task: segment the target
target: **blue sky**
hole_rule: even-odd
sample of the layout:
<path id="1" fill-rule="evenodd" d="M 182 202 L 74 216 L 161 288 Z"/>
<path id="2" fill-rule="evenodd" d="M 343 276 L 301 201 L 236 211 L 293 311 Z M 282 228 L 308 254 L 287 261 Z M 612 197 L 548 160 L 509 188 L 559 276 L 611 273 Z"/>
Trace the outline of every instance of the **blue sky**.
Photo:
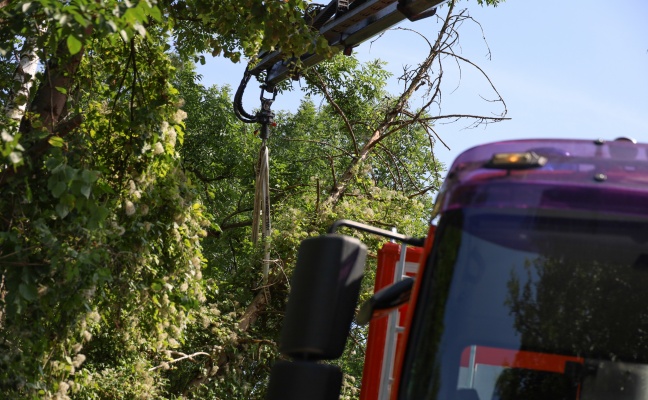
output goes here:
<path id="1" fill-rule="evenodd" d="M 438 158 L 448 165 L 462 151 L 479 144 L 508 139 L 551 137 L 594 139 L 598 138 L 613 139 L 620 136 L 628 136 L 648 143 L 648 0 L 599 1 L 546 1 L 508 0 L 495 8 L 478 6 L 476 0 L 460 1 L 458 8 L 467 8 L 470 15 L 481 24 L 488 48 L 478 25 L 466 21 L 460 30 L 461 47 L 456 49 L 464 57 L 471 59 L 487 73 L 506 102 L 512 120 L 467 130 L 465 122 L 437 126 L 437 131 L 451 150 L 439 144 L 435 148 Z M 449 63 L 445 72 L 446 86 L 441 111 L 491 115 L 498 110 L 479 98 L 493 98 L 484 81 L 468 67 L 462 68 L 460 82 L 456 68 Z M 388 63 L 387 69 L 398 76 L 404 64 L 414 65 L 423 60 L 426 53 L 425 43 L 409 31 L 391 30 L 373 44 L 366 42 L 353 51 L 359 59 L 368 61 L 378 58 Z M 208 59 L 206 65 L 198 67 L 205 85 L 229 85 L 236 89 L 245 68 L 245 64 L 234 64 L 224 59 Z M 439 24 L 434 17 L 414 23 L 404 22 L 399 26 L 417 31 L 432 39 L 437 35 Z M 273 109 L 295 110 L 304 95 L 297 90 L 278 95 Z M 251 81 L 246 98 L 246 108 L 258 107 L 258 90 Z M 399 86 L 395 77 L 390 80 L 389 91 L 396 94 Z M 486 56 L 490 48 L 490 59 Z"/>

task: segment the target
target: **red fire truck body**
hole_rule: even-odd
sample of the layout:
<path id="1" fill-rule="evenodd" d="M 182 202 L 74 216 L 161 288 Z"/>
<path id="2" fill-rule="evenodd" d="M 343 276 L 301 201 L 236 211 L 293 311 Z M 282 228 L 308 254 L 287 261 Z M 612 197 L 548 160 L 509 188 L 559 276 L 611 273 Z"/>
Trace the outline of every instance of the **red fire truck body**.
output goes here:
<path id="1" fill-rule="evenodd" d="M 404 304 L 383 318 L 376 318 L 371 321 L 369 328 L 362 383 L 361 400 L 378 399 L 381 391 L 388 390 L 392 379 L 394 360 L 398 346 L 402 341 L 403 333 L 401 328 L 404 324 L 408 305 Z M 417 273 L 422 255 L 422 249 L 417 247 L 409 247 L 388 242 L 378 252 L 376 277 L 374 292 L 380 291 L 406 276 L 414 278 Z"/>

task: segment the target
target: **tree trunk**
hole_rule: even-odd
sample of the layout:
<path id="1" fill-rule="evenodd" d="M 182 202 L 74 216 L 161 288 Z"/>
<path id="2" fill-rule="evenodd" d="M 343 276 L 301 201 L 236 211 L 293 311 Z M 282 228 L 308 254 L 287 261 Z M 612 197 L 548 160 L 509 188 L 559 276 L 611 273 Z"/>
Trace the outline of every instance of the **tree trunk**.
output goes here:
<path id="1" fill-rule="evenodd" d="M 42 127 L 53 134 L 57 125 L 60 121 L 65 112 L 69 93 L 76 73 L 83 56 L 83 50 L 70 57 L 66 44 L 63 40 L 59 45 L 54 59 L 48 62 L 43 79 L 32 103 L 30 109 L 31 112 L 38 114 Z M 31 124 L 21 124 L 21 132 L 28 133 L 31 129 Z M 60 132 L 59 135 L 64 135 L 68 132 Z"/>
<path id="2" fill-rule="evenodd" d="M 15 122 L 15 126 L 18 126 L 25 113 L 29 99 L 30 90 L 34 83 L 38 65 L 40 61 L 36 51 L 36 37 L 33 36 L 26 39 L 20 54 L 20 60 L 13 77 L 15 83 L 18 88 L 12 95 L 5 108 L 5 115 Z"/>

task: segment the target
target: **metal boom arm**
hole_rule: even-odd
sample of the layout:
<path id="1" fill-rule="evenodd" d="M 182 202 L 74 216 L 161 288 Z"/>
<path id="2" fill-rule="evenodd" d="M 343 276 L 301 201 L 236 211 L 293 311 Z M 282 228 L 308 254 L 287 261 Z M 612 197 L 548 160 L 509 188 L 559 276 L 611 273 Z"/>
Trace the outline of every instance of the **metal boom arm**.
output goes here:
<path id="1" fill-rule="evenodd" d="M 321 8 L 311 21 L 311 26 L 319 30 L 319 34 L 326 38 L 330 46 L 349 55 L 352 48 L 397 24 L 406 18 L 414 21 L 434 15 L 435 7 L 448 0 L 361 0 L 349 1 L 333 0 L 326 6 Z M 294 74 L 293 68 L 294 60 L 286 60 L 284 54 L 280 50 L 259 54 L 260 61 L 248 71 L 253 75 L 258 75 L 267 70 L 265 86 L 267 90 L 271 90 L 279 83 Z M 314 53 L 301 55 L 301 68 L 307 68 L 324 60 L 323 56 Z"/>

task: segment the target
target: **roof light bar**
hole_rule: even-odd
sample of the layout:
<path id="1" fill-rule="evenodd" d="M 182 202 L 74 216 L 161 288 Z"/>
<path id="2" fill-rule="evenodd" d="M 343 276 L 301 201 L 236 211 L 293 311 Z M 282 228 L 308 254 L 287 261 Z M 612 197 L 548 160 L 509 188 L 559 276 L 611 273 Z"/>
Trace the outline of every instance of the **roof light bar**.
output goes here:
<path id="1" fill-rule="evenodd" d="M 511 153 L 495 153 L 492 157 L 484 166 L 485 168 L 500 169 L 523 169 L 542 168 L 547 162 L 547 158 L 540 156 L 534 152 L 530 151 L 531 152 Z"/>

